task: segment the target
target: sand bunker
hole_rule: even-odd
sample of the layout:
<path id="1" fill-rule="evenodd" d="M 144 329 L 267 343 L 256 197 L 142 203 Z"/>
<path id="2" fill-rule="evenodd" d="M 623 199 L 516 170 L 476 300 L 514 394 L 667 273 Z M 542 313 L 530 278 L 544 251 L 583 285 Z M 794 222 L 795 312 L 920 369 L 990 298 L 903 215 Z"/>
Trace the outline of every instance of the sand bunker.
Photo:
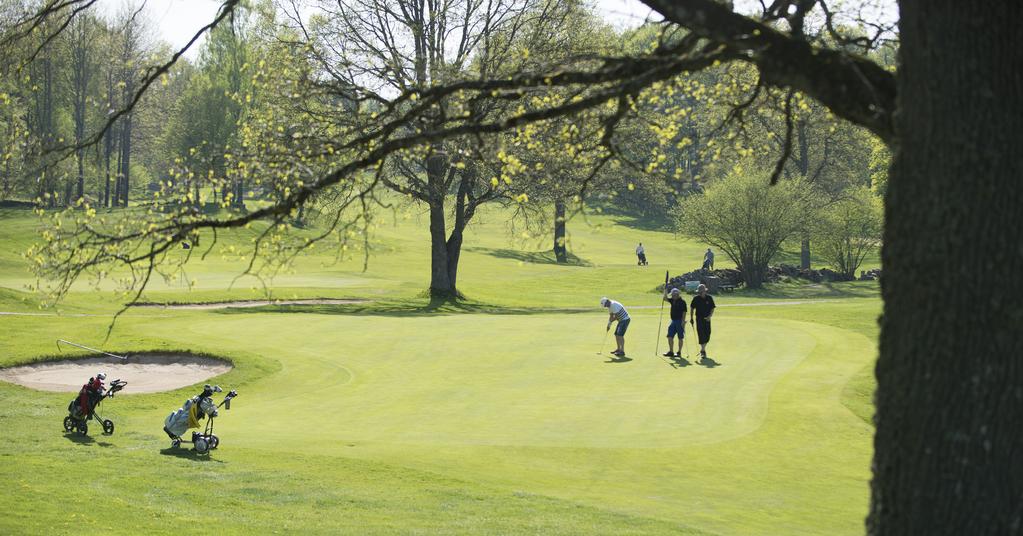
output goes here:
<path id="1" fill-rule="evenodd" d="M 273 305 L 339 305 L 363 303 L 367 300 L 357 299 L 296 299 L 292 300 L 244 300 L 224 302 L 216 302 L 185 304 L 156 304 L 146 303 L 133 305 L 137 307 L 157 308 L 166 309 L 186 309 L 199 310 L 233 308 L 249 308 Z"/>
<path id="2" fill-rule="evenodd" d="M 9 368 L 0 369 L 0 380 L 39 390 L 66 392 L 77 392 L 95 373 L 104 372 L 107 376 L 107 383 L 115 379 L 120 379 L 128 382 L 124 394 L 168 391 L 202 382 L 207 379 L 230 371 L 233 367 L 228 362 L 211 358 L 179 353 L 147 353 L 139 355 L 129 355 L 127 360 L 106 357 L 44 362 Z"/>

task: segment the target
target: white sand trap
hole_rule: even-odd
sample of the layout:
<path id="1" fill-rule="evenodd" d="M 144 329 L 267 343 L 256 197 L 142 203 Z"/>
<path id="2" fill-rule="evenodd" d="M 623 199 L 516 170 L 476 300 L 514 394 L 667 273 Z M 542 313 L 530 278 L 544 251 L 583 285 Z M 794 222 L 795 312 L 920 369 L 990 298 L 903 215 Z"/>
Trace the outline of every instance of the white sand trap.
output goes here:
<path id="1" fill-rule="evenodd" d="M 200 310 L 234 308 L 249 308 L 273 305 L 338 305 L 364 303 L 368 300 L 358 299 L 317 299 L 272 300 L 247 300 L 185 304 L 156 304 L 146 303 L 133 305 L 137 307 L 157 308 L 166 309 L 183 309 Z"/>
<path id="2" fill-rule="evenodd" d="M 39 390 L 63 392 L 77 392 L 95 373 L 104 372 L 107 376 L 107 385 L 111 380 L 118 379 L 129 382 L 122 393 L 149 393 L 173 390 L 202 382 L 207 379 L 230 371 L 233 367 L 227 362 L 209 358 L 185 354 L 157 353 L 148 353 L 139 355 L 128 355 L 127 361 L 108 357 L 53 361 L 0 369 L 0 380 Z"/>

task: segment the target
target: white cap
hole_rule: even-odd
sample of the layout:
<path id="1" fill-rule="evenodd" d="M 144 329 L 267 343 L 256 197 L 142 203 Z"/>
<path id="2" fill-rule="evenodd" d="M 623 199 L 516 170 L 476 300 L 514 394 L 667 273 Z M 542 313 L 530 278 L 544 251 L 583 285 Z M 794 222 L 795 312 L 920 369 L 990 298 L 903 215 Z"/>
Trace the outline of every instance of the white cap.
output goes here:
<path id="1" fill-rule="evenodd" d="M 672 288 L 671 290 L 671 294 L 679 294 L 681 293 L 680 289 L 676 288 Z"/>
<path id="2" fill-rule="evenodd" d="M 102 372 L 100 372 L 96 374 L 96 378 L 99 380 L 105 380 L 106 376 L 106 374 Z"/>
<path id="3" fill-rule="evenodd" d="M 608 305 L 609 301 L 609 300 L 607 297 L 603 297 L 600 299 L 600 303 L 602 307 L 606 307 Z"/>

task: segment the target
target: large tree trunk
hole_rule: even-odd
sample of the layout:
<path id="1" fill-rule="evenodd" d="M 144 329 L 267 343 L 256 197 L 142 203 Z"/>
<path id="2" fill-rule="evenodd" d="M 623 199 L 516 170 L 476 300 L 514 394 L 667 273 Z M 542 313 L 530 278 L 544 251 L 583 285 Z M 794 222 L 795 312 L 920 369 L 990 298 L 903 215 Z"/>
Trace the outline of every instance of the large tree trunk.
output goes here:
<path id="1" fill-rule="evenodd" d="M 429 191 L 430 226 L 431 240 L 431 273 L 430 296 L 441 298 L 450 298 L 458 295 L 452 274 L 457 274 L 457 266 L 451 267 L 448 241 L 445 218 L 445 199 L 447 192 L 445 188 L 444 178 L 447 171 L 447 159 L 444 155 L 434 154 L 426 159 L 426 163 Z M 461 241 L 460 237 L 456 246 L 460 249 Z"/>
<path id="2" fill-rule="evenodd" d="M 121 197 L 120 202 L 123 207 L 127 207 L 129 198 L 130 186 L 130 171 L 132 124 L 132 114 L 129 113 L 124 116 L 121 133 L 122 135 L 120 144 L 122 155 L 120 162 L 121 166 L 119 177 L 122 184 L 119 190 Z"/>
<path id="3" fill-rule="evenodd" d="M 450 279 L 444 205 L 443 198 L 430 202 L 431 266 L 431 275 L 430 292 L 431 296 L 444 298 L 454 296 L 456 292 L 454 282 Z"/>
<path id="4" fill-rule="evenodd" d="M 557 263 L 565 263 L 569 260 L 567 258 L 566 235 L 566 207 L 564 201 L 560 198 L 555 200 L 554 237 L 554 244 L 553 249 Z"/>
<path id="5" fill-rule="evenodd" d="M 766 272 L 766 266 L 762 266 L 751 260 L 743 260 L 737 268 L 739 269 L 745 285 L 747 289 L 757 289 L 762 288 Z"/>
<path id="6" fill-rule="evenodd" d="M 113 154 L 116 135 L 117 124 L 115 122 L 108 131 L 104 133 L 104 155 L 105 177 L 105 187 L 103 201 L 104 207 L 112 207 L 111 198 L 111 159 Z M 107 105 L 109 111 L 114 108 L 114 91 L 113 70 L 107 72 Z"/>
<path id="7" fill-rule="evenodd" d="M 1023 290 L 1023 161 L 1019 155 L 1023 132 L 1023 77 L 1017 67 L 1023 64 L 1018 25 L 1023 13 L 1020 3 L 977 0 L 902 0 L 895 146 L 887 196 L 882 289 L 884 308 L 877 375 L 875 456 L 871 506 L 867 526 L 870 534 L 1023 534 L 1023 308 L 1019 305 Z"/>
<path id="8" fill-rule="evenodd" d="M 809 179 L 809 151 L 807 133 L 807 124 L 805 120 L 799 119 L 797 126 L 797 131 L 799 155 L 797 162 L 798 168 L 801 175 L 804 180 Z M 800 246 L 800 268 L 805 270 L 811 268 L 810 251 L 809 226 L 804 230 Z M 805 223 L 809 225 L 809 221 Z"/>

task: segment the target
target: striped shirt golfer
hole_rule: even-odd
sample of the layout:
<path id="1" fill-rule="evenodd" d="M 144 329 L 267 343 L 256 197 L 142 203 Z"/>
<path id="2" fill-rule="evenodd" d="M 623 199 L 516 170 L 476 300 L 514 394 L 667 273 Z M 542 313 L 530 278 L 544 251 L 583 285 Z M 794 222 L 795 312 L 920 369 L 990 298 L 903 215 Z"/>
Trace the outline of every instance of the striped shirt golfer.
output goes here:
<path id="1" fill-rule="evenodd" d="M 610 312 L 614 315 L 616 320 L 620 322 L 625 320 L 629 320 L 630 318 L 626 310 L 622 304 L 618 302 L 613 300 L 609 300 L 609 306 Z"/>

